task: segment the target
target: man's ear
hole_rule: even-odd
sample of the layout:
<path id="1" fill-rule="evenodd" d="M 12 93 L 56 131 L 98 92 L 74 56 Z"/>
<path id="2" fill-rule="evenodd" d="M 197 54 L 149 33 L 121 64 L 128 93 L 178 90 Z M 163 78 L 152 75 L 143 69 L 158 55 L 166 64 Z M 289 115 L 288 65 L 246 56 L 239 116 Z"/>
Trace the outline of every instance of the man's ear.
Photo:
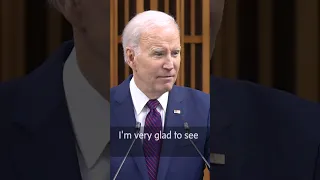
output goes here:
<path id="1" fill-rule="evenodd" d="M 81 29 L 82 28 L 81 15 L 82 17 L 81 8 L 81 4 L 82 0 L 56 0 L 56 5 L 58 10 L 63 14 L 66 19 L 73 27 L 73 28 L 77 28 Z"/>
<path id="2" fill-rule="evenodd" d="M 134 62 L 135 54 L 133 49 L 127 47 L 126 50 L 126 57 L 127 57 L 126 61 L 127 61 L 126 63 L 130 66 L 133 71 L 134 71 L 135 67 Z"/>

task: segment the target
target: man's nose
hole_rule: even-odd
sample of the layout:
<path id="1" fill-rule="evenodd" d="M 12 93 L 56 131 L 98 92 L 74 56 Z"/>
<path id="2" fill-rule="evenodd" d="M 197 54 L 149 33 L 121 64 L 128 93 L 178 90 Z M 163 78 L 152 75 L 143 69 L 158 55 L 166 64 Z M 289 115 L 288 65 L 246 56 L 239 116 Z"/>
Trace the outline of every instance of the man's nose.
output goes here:
<path id="1" fill-rule="evenodd" d="M 174 68 L 173 59 L 172 57 L 168 57 L 166 61 L 163 66 L 164 69 L 171 70 Z"/>

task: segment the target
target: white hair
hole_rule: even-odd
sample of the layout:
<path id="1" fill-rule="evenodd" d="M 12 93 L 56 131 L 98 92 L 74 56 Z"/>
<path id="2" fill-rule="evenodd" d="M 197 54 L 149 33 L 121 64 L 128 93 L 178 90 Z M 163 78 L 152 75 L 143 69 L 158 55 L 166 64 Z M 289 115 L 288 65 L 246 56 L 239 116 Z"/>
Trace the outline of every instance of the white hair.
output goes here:
<path id="1" fill-rule="evenodd" d="M 139 54 L 140 49 L 139 45 L 141 34 L 153 28 L 158 27 L 165 27 L 169 25 L 175 25 L 179 32 L 179 27 L 174 18 L 172 16 L 160 11 L 150 10 L 138 14 L 133 18 L 129 21 L 129 22 L 125 27 L 122 34 L 122 43 L 124 54 L 124 59 L 126 63 L 127 61 L 126 52 L 126 48 L 129 47 L 133 49 L 135 53 L 135 54 Z"/>

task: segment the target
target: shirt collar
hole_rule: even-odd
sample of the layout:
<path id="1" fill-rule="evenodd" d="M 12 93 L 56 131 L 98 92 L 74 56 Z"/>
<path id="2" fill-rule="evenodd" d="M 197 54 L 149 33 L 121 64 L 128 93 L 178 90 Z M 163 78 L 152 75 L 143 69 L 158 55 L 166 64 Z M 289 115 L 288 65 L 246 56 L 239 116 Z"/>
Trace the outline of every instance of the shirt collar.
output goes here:
<path id="1" fill-rule="evenodd" d="M 139 115 L 145 106 L 149 99 L 136 85 L 135 81 L 134 80 L 134 75 L 130 81 L 130 91 L 134 107 L 137 114 Z M 168 101 L 168 97 L 169 93 L 167 92 L 163 94 L 156 100 L 158 100 L 163 110 L 166 112 L 167 105 Z"/>
<path id="2" fill-rule="evenodd" d="M 90 168 L 95 165 L 110 139 L 110 122 L 109 118 L 110 114 L 110 106 L 109 102 L 102 97 L 88 82 L 81 72 L 78 66 L 76 58 L 76 52 L 74 48 L 69 56 L 66 61 L 63 71 L 63 82 L 68 106 L 73 126 L 79 148 L 84 158 L 86 164 L 88 168 Z"/>

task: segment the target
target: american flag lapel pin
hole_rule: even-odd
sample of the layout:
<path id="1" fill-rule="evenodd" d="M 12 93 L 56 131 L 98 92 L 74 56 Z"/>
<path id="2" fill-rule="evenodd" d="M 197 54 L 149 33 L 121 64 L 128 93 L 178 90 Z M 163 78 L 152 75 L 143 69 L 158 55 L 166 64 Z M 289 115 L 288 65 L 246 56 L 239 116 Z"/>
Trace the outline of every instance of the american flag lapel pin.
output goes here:
<path id="1" fill-rule="evenodd" d="M 180 114 L 182 112 L 179 110 L 174 110 L 174 114 Z"/>

